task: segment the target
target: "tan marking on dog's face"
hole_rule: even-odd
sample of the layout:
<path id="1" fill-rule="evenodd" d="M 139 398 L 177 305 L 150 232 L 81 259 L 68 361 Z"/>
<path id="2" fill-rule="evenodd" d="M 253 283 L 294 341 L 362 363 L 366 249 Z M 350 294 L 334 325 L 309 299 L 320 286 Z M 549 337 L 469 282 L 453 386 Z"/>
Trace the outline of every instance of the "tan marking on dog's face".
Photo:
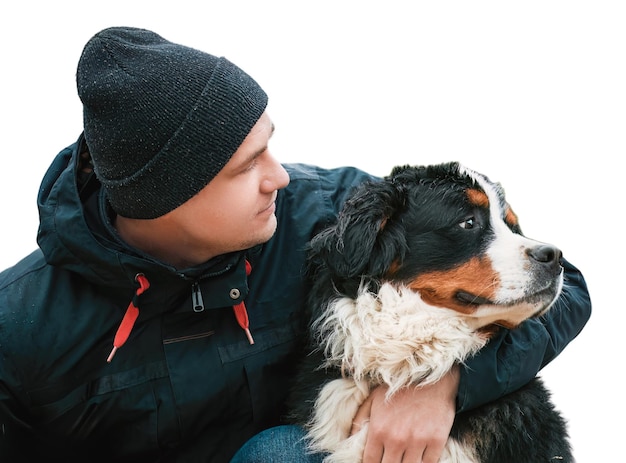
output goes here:
<path id="1" fill-rule="evenodd" d="M 419 276 L 407 284 L 410 288 L 419 292 L 423 300 L 432 305 L 452 309 L 465 314 L 472 314 L 479 307 L 461 302 L 456 295 L 461 291 L 490 300 L 494 298 L 500 284 L 499 277 L 492 267 L 489 259 L 485 257 L 475 257 L 466 263 L 450 270 L 430 272 Z"/>
<path id="2" fill-rule="evenodd" d="M 385 279 L 389 280 L 393 280 L 393 277 L 400 267 L 400 264 L 398 260 L 394 260 L 387 271 Z"/>
<path id="3" fill-rule="evenodd" d="M 480 207 L 489 208 L 489 199 L 486 193 L 480 190 L 476 189 L 467 189 L 466 192 L 469 202 L 474 205 Z"/>
<path id="4" fill-rule="evenodd" d="M 519 221 L 517 216 L 509 205 L 507 205 L 504 219 L 507 224 L 511 226 L 519 226 Z"/>
<path id="5" fill-rule="evenodd" d="M 466 191 L 469 202 L 474 205 L 480 207 L 488 208 L 490 204 L 488 196 L 485 192 L 477 189 L 469 189 Z M 506 208 L 505 212 L 504 221 L 510 226 L 514 227 L 519 225 L 518 217 L 514 212 L 510 206 L 511 205 L 506 204 Z"/>

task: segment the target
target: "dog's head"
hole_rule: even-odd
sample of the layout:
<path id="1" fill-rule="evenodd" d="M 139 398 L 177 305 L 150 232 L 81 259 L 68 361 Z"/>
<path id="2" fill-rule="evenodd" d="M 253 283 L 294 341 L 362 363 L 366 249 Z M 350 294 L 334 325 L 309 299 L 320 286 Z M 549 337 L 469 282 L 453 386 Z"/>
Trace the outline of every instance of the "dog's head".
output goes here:
<path id="1" fill-rule="evenodd" d="M 476 328 L 496 324 L 512 328 L 527 318 L 545 313 L 559 295 L 562 285 L 561 251 L 555 247 L 523 236 L 517 218 L 505 199 L 503 189 L 483 175 L 455 163 L 448 163 L 432 166 L 397 166 L 386 179 L 361 185 L 346 203 L 336 224 L 316 236 L 311 242 L 313 278 L 319 287 L 329 285 L 344 295 L 354 297 L 363 283 L 373 288 L 387 282 L 408 287 L 418 292 L 423 300 L 431 305 L 456 310 Z"/>

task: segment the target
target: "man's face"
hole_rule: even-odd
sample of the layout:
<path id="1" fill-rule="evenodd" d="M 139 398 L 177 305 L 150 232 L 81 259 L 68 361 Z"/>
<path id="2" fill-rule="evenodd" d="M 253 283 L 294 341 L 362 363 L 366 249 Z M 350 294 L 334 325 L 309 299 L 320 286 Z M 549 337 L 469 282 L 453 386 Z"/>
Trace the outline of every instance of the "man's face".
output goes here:
<path id="1" fill-rule="evenodd" d="M 268 146 L 274 127 L 268 115 L 264 113 L 226 165 L 208 185 L 196 195 L 178 208 L 162 217 L 167 220 L 173 220 L 180 231 L 180 235 L 197 254 L 198 262 L 202 262 L 217 255 L 247 248 L 268 241 L 274 233 L 277 225 L 275 213 L 275 202 L 278 190 L 287 186 L 289 182 L 289 177 L 286 171 L 271 155 Z"/>

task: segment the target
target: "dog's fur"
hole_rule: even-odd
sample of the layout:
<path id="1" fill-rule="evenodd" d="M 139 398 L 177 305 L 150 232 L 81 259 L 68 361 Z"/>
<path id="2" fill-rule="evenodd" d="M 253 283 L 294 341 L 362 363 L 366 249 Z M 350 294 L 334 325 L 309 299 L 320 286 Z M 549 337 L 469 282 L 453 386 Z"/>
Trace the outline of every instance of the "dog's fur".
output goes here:
<path id="1" fill-rule="evenodd" d="M 432 383 L 484 346 L 500 327 L 514 329 L 521 321 L 544 314 L 560 294 L 563 279 L 558 248 L 523 237 L 515 214 L 506 202 L 502 188 L 484 176 L 453 162 L 434 166 L 397 166 L 386 179 L 362 185 L 346 203 L 336 224 L 318 234 L 311 242 L 309 275 L 313 284 L 308 307 L 312 312 L 313 352 L 306 358 L 292 398 L 292 420 L 306 426 L 311 450 L 329 453 L 326 463 L 360 463 L 368 425 L 350 437 L 352 421 L 359 406 L 375 386 L 388 385 L 388 398 L 401 388 Z M 458 414 L 441 463 L 528 462 L 572 462 L 565 421 L 551 404 L 549 394 L 538 378 L 520 390 L 476 410 Z"/>

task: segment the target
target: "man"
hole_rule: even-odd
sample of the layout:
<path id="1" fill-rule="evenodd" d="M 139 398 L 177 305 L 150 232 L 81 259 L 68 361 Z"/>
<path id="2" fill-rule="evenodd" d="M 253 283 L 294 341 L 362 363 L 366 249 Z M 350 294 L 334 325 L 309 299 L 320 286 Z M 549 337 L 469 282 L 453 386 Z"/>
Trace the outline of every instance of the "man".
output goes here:
<path id="1" fill-rule="evenodd" d="M 301 429 L 283 425 L 284 406 L 307 320 L 302 305 L 306 288 L 302 276 L 305 244 L 316 231 L 332 221 L 353 186 L 372 177 L 354 168 L 328 170 L 302 165 L 281 166 L 267 148 L 275 127 L 266 111 L 267 95 L 250 76 L 229 61 L 167 41 L 151 31 L 115 27 L 96 34 L 84 47 L 77 69 L 77 86 L 84 110 L 84 132 L 77 142 L 59 153 L 43 179 L 38 199 L 41 222 L 38 235 L 39 250 L 0 274 L 0 460 L 4 462 L 40 461 L 62 457 L 65 461 L 228 462 L 241 447 L 234 461 L 320 461 L 321 456 L 305 454 Z M 379 388 L 355 415 L 355 428 L 368 418 L 371 424 L 364 462 L 438 461 L 456 410 L 468 409 L 501 396 L 527 382 L 580 332 L 590 315 L 590 303 L 584 280 L 575 268 L 566 263 L 567 286 L 557 306 L 543 320 L 533 320 L 495 339 L 480 354 L 433 386 L 401 392 L 388 404 Z"/>

